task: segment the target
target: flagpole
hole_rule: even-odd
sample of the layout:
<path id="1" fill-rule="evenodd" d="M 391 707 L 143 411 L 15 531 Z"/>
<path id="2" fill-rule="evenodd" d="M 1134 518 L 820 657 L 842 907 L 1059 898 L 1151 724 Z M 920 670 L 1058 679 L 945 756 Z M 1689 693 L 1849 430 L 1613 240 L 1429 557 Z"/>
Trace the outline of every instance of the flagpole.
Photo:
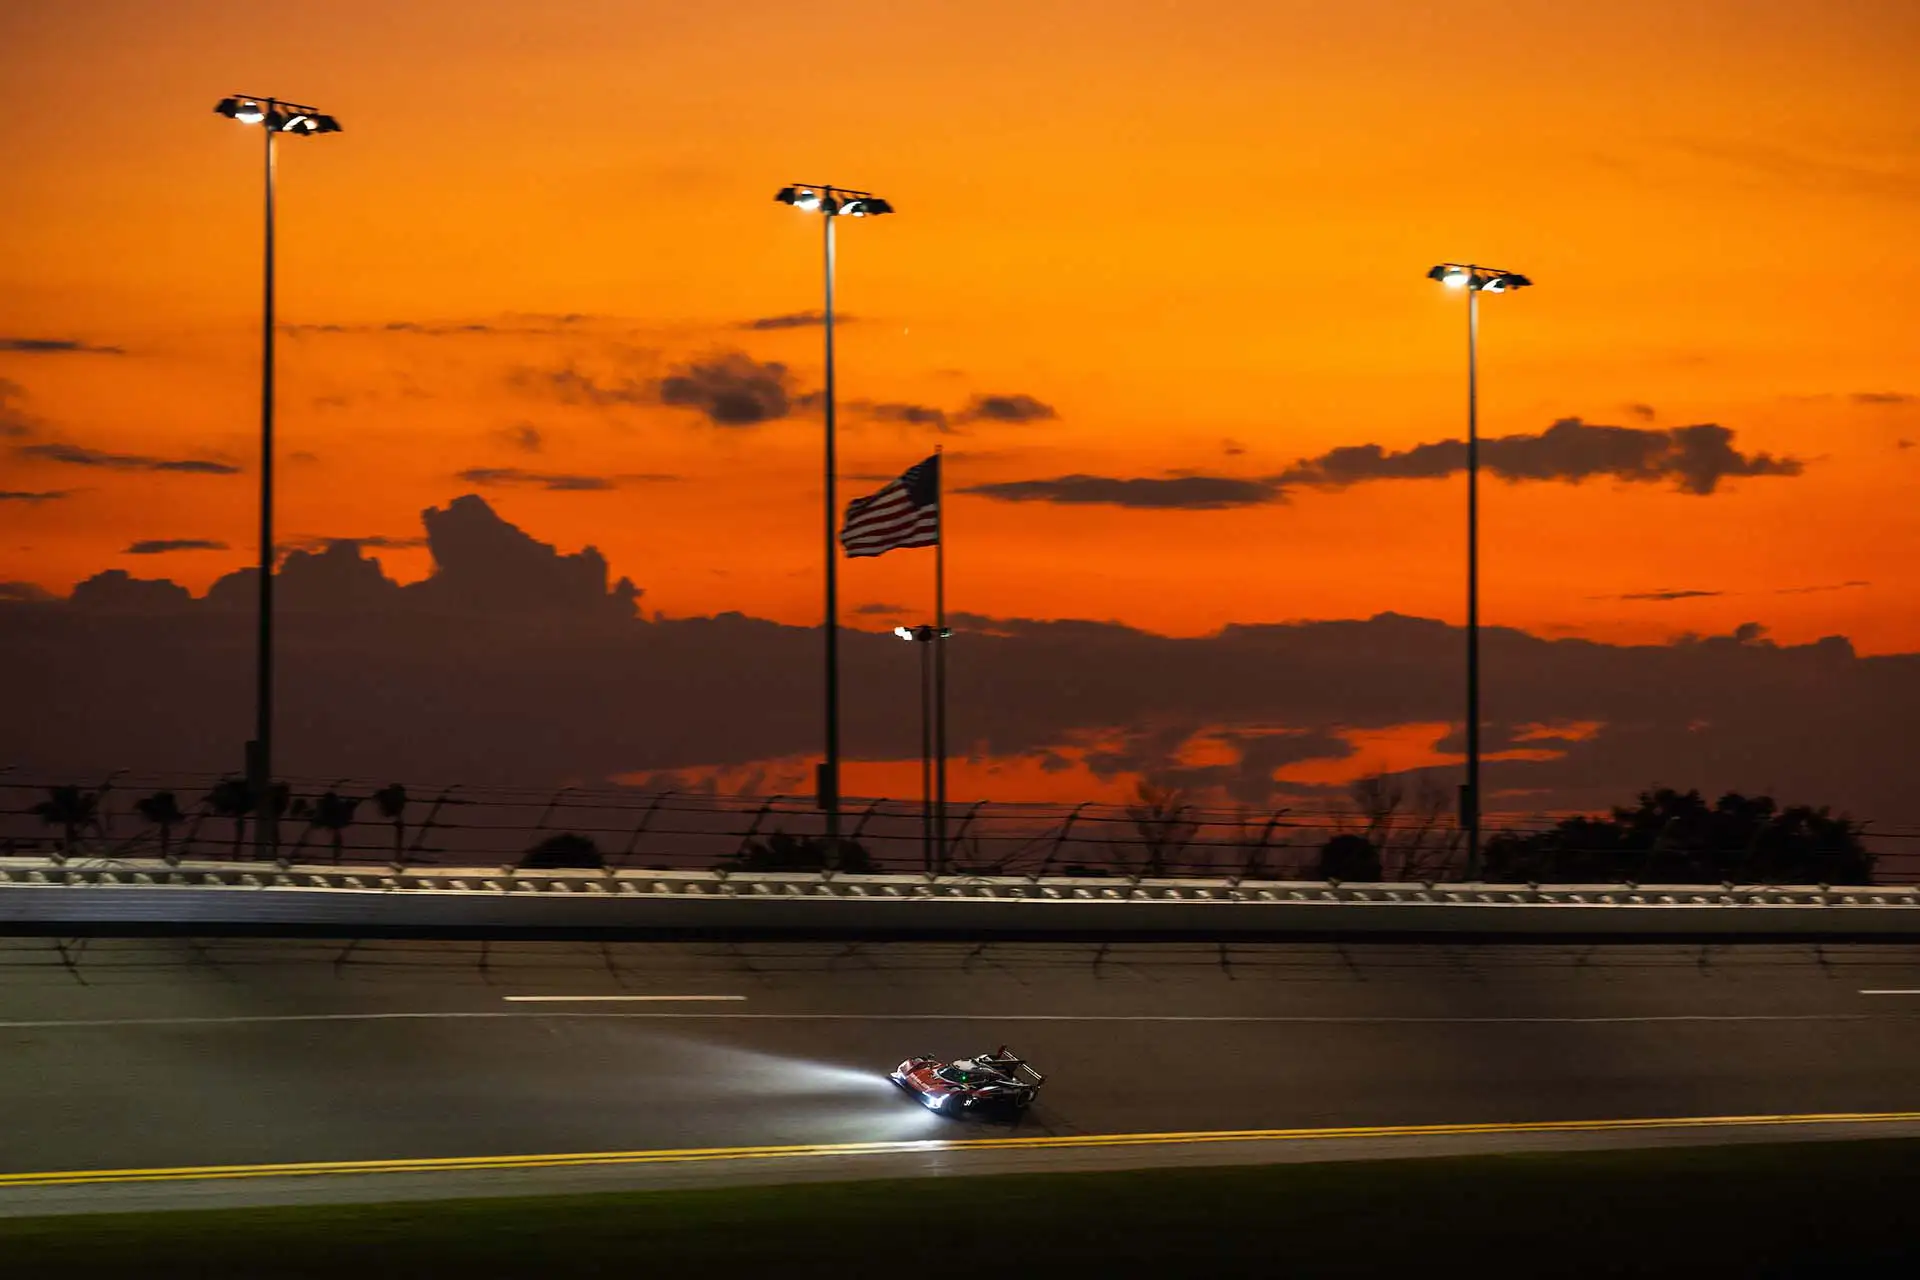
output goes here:
<path id="1" fill-rule="evenodd" d="M 935 717 L 936 769 L 935 827 L 938 841 L 935 871 L 944 873 L 948 859 L 946 814 L 947 796 L 946 654 L 945 589 L 945 551 L 947 540 L 946 506 L 944 499 L 944 463 L 941 446 L 936 445 L 935 488 L 937 530 L 935 566 L 935 628 L 933 642 L 935 649 Z"/>
<path id="2" fill-rule="evenodd" d="M 924 625 L 915 629 L 914 638 L 918 641 L 920 674 L 920 705 L 923 863 L 925 872 L 932 874 L 936 868 L 935 843 L 933 825 L 933 747 L 932 743 L 933 689 L 932 682 L 934 633 Z"/>

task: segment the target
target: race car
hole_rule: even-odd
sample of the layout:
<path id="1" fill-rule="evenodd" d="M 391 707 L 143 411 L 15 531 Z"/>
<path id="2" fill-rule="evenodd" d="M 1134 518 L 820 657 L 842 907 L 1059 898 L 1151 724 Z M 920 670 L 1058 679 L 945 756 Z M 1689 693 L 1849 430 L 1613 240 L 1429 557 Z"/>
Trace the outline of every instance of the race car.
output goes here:
<path id="1" fill-rule="evenodd" d="M 1003 1045 L 995 1052 L 946 1061 L 930 1056 L 910 1057 L 888 1074 L 890 1079 L 932 1111 L 951 1116 L 971 1111 L 1023 1112 L 1032 1102 L 1045 1077 Z"/>

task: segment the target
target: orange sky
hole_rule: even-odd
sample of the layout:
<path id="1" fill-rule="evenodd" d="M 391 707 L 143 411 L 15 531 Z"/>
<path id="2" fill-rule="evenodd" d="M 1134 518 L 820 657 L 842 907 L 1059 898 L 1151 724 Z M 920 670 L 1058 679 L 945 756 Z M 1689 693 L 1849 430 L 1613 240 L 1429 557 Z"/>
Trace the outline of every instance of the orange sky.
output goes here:
<path id="1" fill-rule="evenodd" d="M 122 354 L 0 352 L 21 434 L 0 457 L 0 490 L 70 496 L 0 503 L 0 578 L 60 590 L 106 566 L 203 587 L 253 556 L 260 135 L 210 114 L 225 92 L 272 92 L 337 113 L 348 132 L 283 148 L 281 317 L 372 331 L 291 335 L 282 340 L 283 534 L 416 536 L 419 510 L 475 488 L 453 473 L 485 466 L 611 478 L 603 493 L 480 488 L 505 516 L 566 551 L 593 542 L 672 616 L 727 609 L 810 622 L 819 611 L 818 421 L 803 414 L 741 430 L 659 403 L 583 408 L 537 392 L 543 370 L 638 387 L 687 360 L 731 348 L 790 365 L 798 391 L 819 384 L 819 330 L 746 332 L 739 322 L 818 306 L 818 223 L 771 202 L 784 180 L 825 178 L 887 194 L 900 216 L 842 227 L 842 396 L 958 409 L 977 393 L 1025 393 L 1056 407 L 1057 420 L 932 433 L 849 418 L 842 442 L 846 475 L 892 474 L 944 442 L 953 485 L 1062 476 L 1269 475 L 1341 444 L 1403 449 L 1463 431 L 1462 301 L 1421 278 L 1432 262 L 1465 256 L 1530 273 L 1540 287 L 1485 304 L 1483 431 L 1537 433 L 1562 416 L 1650 430 L 1717 421 L 1741 450 L 1802 458 L 1804 474 L 1728 479 L 1709 497 L 1603 479 L 1486 486 L 1484 618 L 1545 633 L 1646 640 L 1758 620 L 1788 641 L 1844 632 L 1867 652 L 1920 649 L 1920 446 L 1920 251 L 1911 230 L 1920 196 L 1920 10 L 1908 0 L 1628 0 L 1582 7 L 1551 0 L 939 3 L 340 0 L 294 22 L 237 21 L 231 4 L 90 2 L 0 9 L 0 338 L 85 340 Z M 1226 512 L 952 501 L 951 604 L 997 615 L 1101 617 L 1183 634 L 1243 621 L 1401 613 L 1461 617 L 1462 480 L 1369 483 Z M 32 442 L 244 465 L 239 477 L 117 471 L 19 455 Z M 927 604 L 927 552 L 848 565 L 847 603 Z M 140 539 L 210 539 L 231 550 L 123 555 Z M 379 331 L 397 321 L 509 330 L 453 336 Z M 401 578 L 426 572 L 423 552 L 379 552 Z M 1658 602 L 1617 597 L 1675 590 L 1719 593 Z M 522 424 L 540 431 L 537 454 L 510 442 Z"/>

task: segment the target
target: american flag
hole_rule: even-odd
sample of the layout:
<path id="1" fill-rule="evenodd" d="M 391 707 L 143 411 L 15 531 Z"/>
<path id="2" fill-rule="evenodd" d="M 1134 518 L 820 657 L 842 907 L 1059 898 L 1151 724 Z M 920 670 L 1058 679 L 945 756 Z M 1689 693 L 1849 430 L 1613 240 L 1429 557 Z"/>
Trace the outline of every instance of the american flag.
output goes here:
<path id="1" fill-rule="evenodd" d="M 938 545 L 939 541 L 939 455 L 934 455 L 910 468 L 902 475 L 871 495 L 853 500 L 848 504 L 840 538 L 847 557 L 877 556 L 893 549 Z"/>

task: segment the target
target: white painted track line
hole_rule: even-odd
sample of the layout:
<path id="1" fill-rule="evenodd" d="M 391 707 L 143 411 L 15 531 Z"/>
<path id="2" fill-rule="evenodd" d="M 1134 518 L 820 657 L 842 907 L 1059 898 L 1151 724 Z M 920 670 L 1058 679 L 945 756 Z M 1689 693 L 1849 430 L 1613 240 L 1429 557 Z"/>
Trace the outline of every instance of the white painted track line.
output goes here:
<path id="1" fill-rule="evenodd" d="M 748 998 L 743 995 L 513 995 L 501 997 L 505 1002 L 530 1003 L 653 1002 L 741 1002 Z"/>

